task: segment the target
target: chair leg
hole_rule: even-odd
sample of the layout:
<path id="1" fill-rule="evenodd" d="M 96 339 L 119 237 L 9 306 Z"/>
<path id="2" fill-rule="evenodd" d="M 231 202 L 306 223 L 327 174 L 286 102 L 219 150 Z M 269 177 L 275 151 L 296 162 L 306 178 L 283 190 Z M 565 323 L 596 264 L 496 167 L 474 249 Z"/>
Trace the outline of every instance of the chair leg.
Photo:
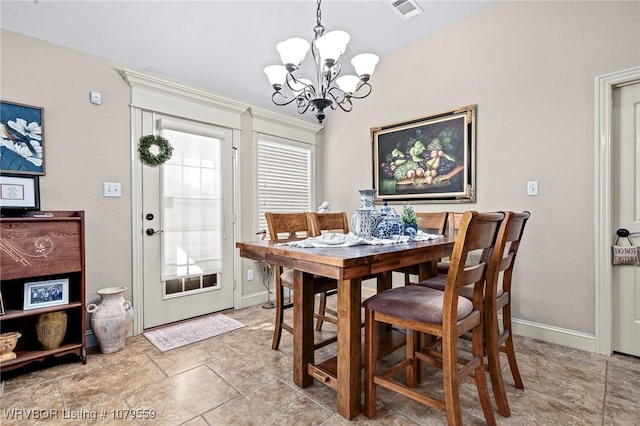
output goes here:
<path id="1" fill-rule="evenodd" d="M 284 314 L 284 289 L 279 280 L 276 278 L 276 309 L 275 326 L 273 338 L 272 343 L 272 349 L 277 350 L 279 346 L 281 338 L 282 332 L 282 326 Z"/>
<path id="2" fill-rule="evenodd" d="M 490 377 L 492 385 L 494 397 L 496 402 L 497 410 L 503 417 L 510 417 L 510 410 L 504 385 L 500 363 L 499 344 L 500 333 L 498 328 L 497 319 L 497 314 L 494 310 L 493 314 L 489 313 L 485 319 L 485 346 L 487 362 L 487 367 Z"/>
<path id="3" fill-rule="evenodd" d="M 322 317 L 324 317 L 326 313 L 326 301 L 327 297 L 326 292 L 324 292 L 320 294 L 318 310 L 318 315 L 319 315 L 316 320 L 316 331 L 321 331 L 322 327 L 324 321 L 323 321 Z"/>
<path id="4" fill-rule="evenodd" d="M 481 404 L 487 425 L 496 425 L 495 416 L 494 418 L 493 410 L 490 399 L 485 375 L 484 364 L 481 362 L 479 366 L 475 371 L 476 383 L 478 391 Z"/>
<path id="5" fill-rule="evenodd" d="M 484 358 L 483 329 L 482 331 L 483 326 L 479 325 L 472 333 L 472 349 L 473 357 L 479 361 L 476 369 L 475 370 L 475 381 L 481 405 L 487 425 L 496 425 L 496 422 L 490 398 L 485 373 Z"/>
<path id="6" fill-rule="evenodd" d="M 417 369 L 418 360 L 415 355 L 415 351 L 420 349 L 416 346 L 418 338 L 418 332 L 408 329 L 406 331 L 406 358 L 411 360 L 411 364 L 405 369 L 405 380 L 408 387 L 415 388 L 418 380 L 417 376 L 418 372 L 425 369 Z"/>
<path id="7" fill-rule="evenodd" d="M 516 389 L 524 389 L 524 387 L 520 373 L 517 365 L 513 337 L 511 331 L 511 314 L 510 303 L 503 307 L 503 328 L 504 332 L 508 333 L 505 342 L 505 351 L 507 355 L 510 369 L 513 377 Z"/>
<path id="8" fill-rule="evenodd" d="M 457 375 L 457 343 L 454 338 L 443 338 L 442 353 L 443 384 L 445 408 L 448 425 L 451 426 L 455 425 L 459 426 L 463 425 L 461 412 L 459 391 Z"/>
<path id="9" fill-rule="evenodd" d="M 377 324 L 375 324 L 373 311 L 365 308 L 365 354 L 364 377 L 364 415 L 368 418 L 373 418 L 376 414 L 376 386 L 374 383 L 374 377 L 376 373 L 376 356 L 377 350 L 376 345 L 377 335 L 376 337 Z"/>

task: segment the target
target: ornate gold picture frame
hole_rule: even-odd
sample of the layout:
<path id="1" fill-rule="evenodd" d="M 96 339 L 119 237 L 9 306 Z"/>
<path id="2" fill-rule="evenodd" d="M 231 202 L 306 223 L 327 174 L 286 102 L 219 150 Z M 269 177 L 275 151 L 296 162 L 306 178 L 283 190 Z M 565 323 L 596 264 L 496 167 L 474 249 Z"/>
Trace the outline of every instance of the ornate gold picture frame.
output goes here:
<path id="1" fill-rule="evenodd" d="M 476 105 L 470 105 L 453 110 L 371 129 L 374 185 L 379 200 L 391 202 L 396 201 L 403 202 L 414 200 L 429 203 L 475 203 L 475 125 Z"/>

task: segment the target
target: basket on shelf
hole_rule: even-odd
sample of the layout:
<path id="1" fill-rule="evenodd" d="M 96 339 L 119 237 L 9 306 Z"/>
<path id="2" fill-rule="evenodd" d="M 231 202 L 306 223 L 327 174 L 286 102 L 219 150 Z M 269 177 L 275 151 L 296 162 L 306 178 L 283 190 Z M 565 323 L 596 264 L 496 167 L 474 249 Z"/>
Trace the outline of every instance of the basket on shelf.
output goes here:
<path id="1" fill-rule="evenodd" d="M 18 340 L 21 336 L 20 332 L 15 331 L 13 332 L 8 332 L 0 334 L 0 362 L 14 359 L 18 356 L 12 351 L 15 349 Z"/>
<path id="2" fill-rule="evenodd" d="M 36 325 L 36 331 L 38 340 L 41 344 L 44 350 L 51 350 L 59 347 L 64 339 L 67 327 L 67 313 L 64 311 L 59 311 L 55 312 L 45 313 L 39 315 Z"/>

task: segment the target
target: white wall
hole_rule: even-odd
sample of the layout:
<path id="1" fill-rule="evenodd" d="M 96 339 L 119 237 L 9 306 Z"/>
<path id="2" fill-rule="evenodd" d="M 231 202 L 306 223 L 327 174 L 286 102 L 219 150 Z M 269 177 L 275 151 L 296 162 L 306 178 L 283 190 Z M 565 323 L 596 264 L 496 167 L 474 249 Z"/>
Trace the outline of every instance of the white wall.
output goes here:
<path id="1" fill-rule="evenodd" d="M 1 35 L 0 99 L 44 108 L 44 142 L 46 174 L 40 178 L 41 210 L 85 210 L 86 272 L 86 293 L 88 301 L 98 300 L 97 289 L 121 285 L 128 288 L 126 296 L 130 301 L 131 289 L 131 235 L 129 94 L 130 88 L 120 76 L 114 63 L 4 30 Z M 120 182 L 122 189 L 122 198 L 103 198 L 103 182 Z M 89 91 L 102 92 L 102 104 L 98 106 L 89 102 Z"/>
<path id="2" fill-rule="evenodd" d="M 325 165 L 319 198 L 330 200 L 332 210 L 351 211 L 359 206 L 359 189 L 372 187 L 370 128 L 477 103 L 477 202 L 473 204 L 413 204 L 418 211 L 508 210 L 533 212 L 518 257 L 515 279 L 514 316 L 519 319 L 588 334 L 594 334 L 594 256 L 595 190 L 594 80 L 596 76 L 640 64 L 640 2 L 502 2 L 382 58 L 372 79 L 373 93 L 367 99 L 355 101 L 352 113 L 330 112 L 325 122 L 323 153 Z M 526 183 L 529 179 L 540 181 L 540 196 L 526 196 Z"/>

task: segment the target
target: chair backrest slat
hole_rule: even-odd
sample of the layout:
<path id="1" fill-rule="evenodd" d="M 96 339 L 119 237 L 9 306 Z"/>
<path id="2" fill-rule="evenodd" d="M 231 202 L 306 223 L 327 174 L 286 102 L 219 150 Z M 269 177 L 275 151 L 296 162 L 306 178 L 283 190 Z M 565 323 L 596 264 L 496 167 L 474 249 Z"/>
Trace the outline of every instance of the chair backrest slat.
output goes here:
<path id="1" fill-rule="evenodd" d="M 349 232 L 349 221 L 346 212 L 326 213 L 319 213 L 309 212 L 307 214 L 310 225 L 311 232 L 315 236 L 321 235 L 324 232 L 332 232 L 343 233 L 345 234 Z"/>
<path id="2" fill-rule="evenodd" d="M 425 231 L 429 231 L 437 233 L 439 235 L 443 235 L 445 232 L 448 213 L 446 212 L 417 212 L 416 215 L 418 218 L 418 229 Z"/>
<path id="3" fill-rule="evenodd" d="M 305 212 L 295 213 L 282 213 L 266 212 L 265 215 L 269 232 L 270 239 L 274 241 L 283 241 L 299 239 L 304 239 L 311 235 L 311 230 L 309 226 L 307 215 Z"/>

